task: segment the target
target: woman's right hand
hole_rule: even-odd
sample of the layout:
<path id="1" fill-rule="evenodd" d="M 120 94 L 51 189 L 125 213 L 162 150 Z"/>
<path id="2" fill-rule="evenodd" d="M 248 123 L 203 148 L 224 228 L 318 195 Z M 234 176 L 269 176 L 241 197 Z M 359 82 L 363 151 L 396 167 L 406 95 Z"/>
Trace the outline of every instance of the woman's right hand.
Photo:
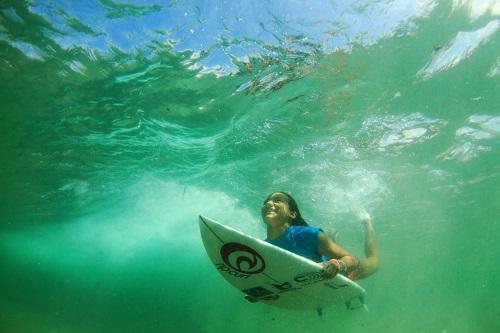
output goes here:
<path id="1" fill-rule="evenodd" d="M 358 207 L 355 212 L 355 213 L 358 218 L 359 219 L 364 222 L 370 222 L 372 219 L 370 215 L 364 208 L 360 207 Z"/>

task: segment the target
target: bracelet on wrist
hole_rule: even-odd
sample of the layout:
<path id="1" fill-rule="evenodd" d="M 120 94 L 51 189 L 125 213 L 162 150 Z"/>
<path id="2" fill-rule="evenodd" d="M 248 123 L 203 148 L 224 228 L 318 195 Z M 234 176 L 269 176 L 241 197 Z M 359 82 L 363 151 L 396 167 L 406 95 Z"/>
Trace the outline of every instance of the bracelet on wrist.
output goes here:
<path id="1" fill-rule="evenodd" d="M 341 275 L 346 275 L 347 271 L 347 265 L 344 261 L 336 259 L 331 259 L 328 261 L 334 263 L 337 267 L 338 273 L 343 274 Z"/>
<path id="2" fill-rule="evenodd" d="M 343 275 L 347 275 L 347 265 L 344 261 L 340 260 L 339 261 L 340 266 L 339 269 L 339 273 Z"/>

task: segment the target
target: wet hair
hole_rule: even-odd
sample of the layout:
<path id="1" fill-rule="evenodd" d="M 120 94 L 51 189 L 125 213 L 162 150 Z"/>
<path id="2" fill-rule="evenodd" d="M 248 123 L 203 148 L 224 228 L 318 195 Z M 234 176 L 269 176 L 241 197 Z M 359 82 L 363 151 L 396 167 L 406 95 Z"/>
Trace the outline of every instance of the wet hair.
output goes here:
<path id="1" fill-rule="evenodd" d="M 293 197 L 289 194 L 285 192 L 281 191 L 271 193 L 264 202 L 267 202 L 272 195 L 272 194 L 276 193 L 280 193 L 284 195 L 288 198 L 288 204 L 290 208 L 291 211 L 296 213 L 296 217 L 292 220 L 290 221 L 290 225 L 293 226 L 308 226 L 308 224 L 302 217 L 297 203 Z"/>

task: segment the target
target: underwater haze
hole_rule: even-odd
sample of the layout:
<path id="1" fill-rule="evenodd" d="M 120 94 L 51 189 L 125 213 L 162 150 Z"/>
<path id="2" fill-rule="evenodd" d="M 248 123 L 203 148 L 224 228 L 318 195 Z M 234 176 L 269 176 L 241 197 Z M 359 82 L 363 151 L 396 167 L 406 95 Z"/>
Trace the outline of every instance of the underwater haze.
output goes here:
<path id="1" fill-rule="evenodd" d="M 208 1 L 126 0 L 6 0 L 0 2 L 0 182 L 0 331 L 6 333 L 221 332 L 500 332 L 500 245 L 500 0 L 342 0 Z M 349 310 L 342 306 L 327 308 L 320 318 L 315 311 L 293 311 L 245 301 L 242 294 L 223 280 L 206 255 L 197 227 L 200 213 L 262 239 L 266 235 L 259 209 L 266 195 L 275 190 L 289 191 L 297 200 L 305 220 L 335 236 L 340 245 L 357 255 L 363 255 L 363 229 L 354 212 L 362 206 L 373 216 L 381 257 L 380 271 L 359 283 L 367 290 L 366 309 Z"/>

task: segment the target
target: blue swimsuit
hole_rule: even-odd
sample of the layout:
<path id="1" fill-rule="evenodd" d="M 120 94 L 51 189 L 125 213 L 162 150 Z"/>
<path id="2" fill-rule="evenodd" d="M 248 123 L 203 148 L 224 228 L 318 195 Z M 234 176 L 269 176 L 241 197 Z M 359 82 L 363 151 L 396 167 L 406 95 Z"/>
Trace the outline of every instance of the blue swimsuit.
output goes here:
<path id="1" fill-rule="evenodd" d="M 266 239 L 266 241 L 281 248 L 316 262 L 320 262 L 323 260 L 322 255 L 318 252 L 319 242 L 319 233 L 321 229 L 317 227 L 301 226 L 289 226 L 280 237 L 272 240 Z"/>

